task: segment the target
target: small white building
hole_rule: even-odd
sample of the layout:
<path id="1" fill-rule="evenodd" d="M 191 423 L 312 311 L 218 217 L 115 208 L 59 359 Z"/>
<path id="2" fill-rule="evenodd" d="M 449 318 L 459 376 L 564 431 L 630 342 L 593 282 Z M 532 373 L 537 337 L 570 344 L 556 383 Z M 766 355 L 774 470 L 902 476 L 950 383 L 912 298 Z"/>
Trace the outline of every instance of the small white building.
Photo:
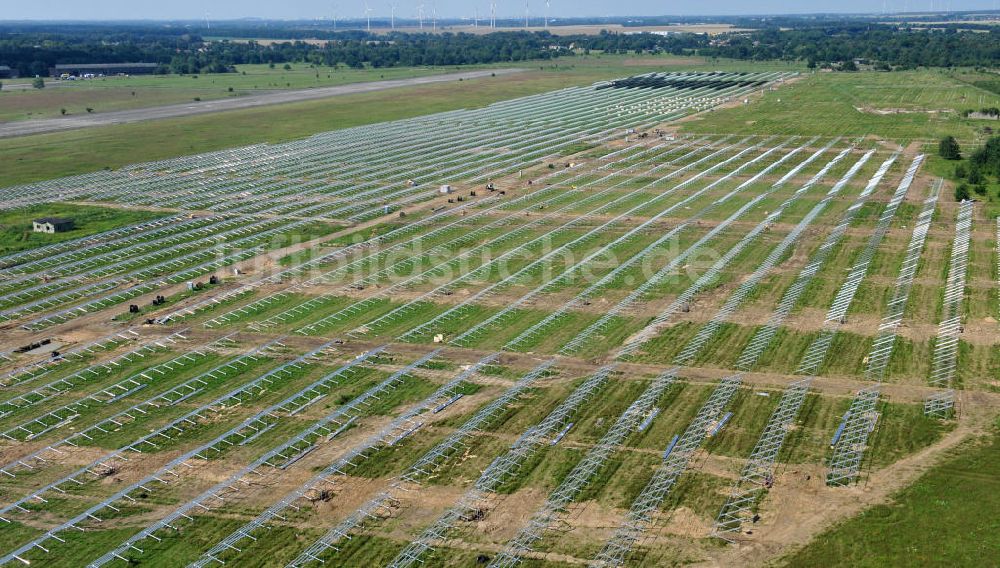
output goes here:
<path id="1" fill-rule="evenodd" d="M 70 219 L 51 217 L 47 217 L 33 220 L 33 228 L 34 232 L 53 234 L 70 231 L 74 228 L 74 222 Z"/>
<path id="2" fill-rule="evenodd" d="M 450 185 L 442 185 L 440 188 L 439 193 L 443 195 L 451 194 L 454 192 L 454 188 Z"/>

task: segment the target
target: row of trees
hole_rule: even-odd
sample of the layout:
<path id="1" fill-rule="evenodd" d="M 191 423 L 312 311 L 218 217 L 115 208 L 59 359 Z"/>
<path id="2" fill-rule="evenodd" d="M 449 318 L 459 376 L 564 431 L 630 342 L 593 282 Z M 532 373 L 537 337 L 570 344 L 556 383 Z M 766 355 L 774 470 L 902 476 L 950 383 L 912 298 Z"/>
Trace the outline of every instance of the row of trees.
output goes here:
<path id="1" fill-rule="evenodd" d="M 50 68 L 57 64 L 145 62 L 169 63 L 177 53 L 195 53 L 205 45 L 200 37 L 184 34 L 176 35 L 157 32 L 124 31 L 102 28 L 91 31 L 40 33 L 7 33 L 0 30 L 0 64 L 16 69 L 22 77 L 41 75 L 47 76 Z"/>
<path id="2" fill-rule="evenodd" d="M 273 44 L 265 51 L 257 43 L 243 44 L 236 49 L 244 50 L 247 63 L 282 62 L 302 62 L 328 66 L 341 65 L 358 68 L 368 65 L 376 68 L 402 66 L 447 66 L 533 60 L 547 60 L 569 53 L 559 49 L 548 34 L 515 33 L 498 33 L 484 36 L 475 36 L 468 34 L 395 34 L 377 39 L 352 39 L 333 41 L 321 46 L 317 46 L 300 42 Z M 234 44 L 219 47 L 232 49 Z"/>
<path id="3" fill-rule="evenodd" d="M 775 28 L 713 36 L 684 33 L 671 35 L 603 33 L 596 35 L 556 36 L 546 32 L 503 32 L 484 35 L 462 34 L 405 34 L 374 35 L 358 31 L 331 33 L 329 42 L 321 44 L 293 41 L 263 44 L 252 41 L 206 41 L 182 28 L 74 28 L 70 31 L 12 33 L 0 27 L 0 63 L 16 68 L 22 76 L 44 75 L 57 63 L 93 63 L 160 62 L 160 72 L 189 73 L 227 71 L 237 64 L 303 62 L 325 65 L 370 66 L 376 67 L 475 64 L 546 59 L 572 54 L 576 50 L 615 53 L 638 52 L 660 52 L 751 60 L 808 61 L 811 66 L 842 62 L 849 71 L 855 59 L 866 59 L 884 68 L 938 67 L 992 65 L 1000 58 L 1000 28 L 984 33 L 962 32 L 953 28 L 930 30 L 850 22 L 795 29 Z"/>
<path id="4" fill-rule="evenodd" d="M 994 65 L 1000 56 L 1000 30 L 994 28 L 987 33 L 961 32 L 954 28 L 939 30 L 917 29 L 879 25 L 857 24 L 786 30 L 771 29 L 733 36 L 719 45 L 699 50 L 701 54 L 740 59 L 805 61 L 817 64 L 865 59 L 877 64 L 901 68 Z"/>
<path id="5" fill-rule="evenodd" d="M 479 36 L 468 34 L 397 34 L 377 36 L 359 32 L 343 32 L 324 45 L 297 41 L 264 44 L 253 41 L 204 41 L 201 37 L 189 34 L 173 35 L 165 33 L 131 33 L 109 34 L 104 30 L 71 34 L 0 34 L 0 63 L 16 69 L 21 76 L 47 75 L 50 68 L 57 64 L 147 62 L 160 63 L 158 73 L 199 73 L 232 71 L 234 65 L 300 62 L 331 66 L 344 65 L 352 67 L 442 66 L 549 59 L 572 53 L 562 48 L 557 38 L 546 33 L 507 32 Z M 644 47 L 649 42 L 637 40 L 628 43 L 635 49 Z"/>

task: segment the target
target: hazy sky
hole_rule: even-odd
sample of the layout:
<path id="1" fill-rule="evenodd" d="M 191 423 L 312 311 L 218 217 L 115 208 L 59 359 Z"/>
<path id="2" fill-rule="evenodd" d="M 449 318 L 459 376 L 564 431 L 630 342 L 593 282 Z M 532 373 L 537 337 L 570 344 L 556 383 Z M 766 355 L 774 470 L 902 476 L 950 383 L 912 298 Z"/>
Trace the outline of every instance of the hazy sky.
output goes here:
<path id="1" fill-rule="evenodd" d="M 289 1 L 229 0 L 1 0 L 0 19 L 188 19 L 203 18 L 207 10 L 213 19 L 230 19 L 248 17 L 298 19 L 324 17 L 328 19 L 336 6 L 337 18 L 358 18 L 364 13 L 364 0 L 295 0 Z M 724 14 L 810 12 L 881 12 L 884 6 L 887 11 L 946 9 L 961 10 L 996 8 L 997 0 L 810 0 L 793 4 L 785 0 L 706 0 L 695 2 L 667 2 L 660 0 L 552 0 L 551 13 L 555 16 L 596 16 Z M 368 0 L 373 16 L 388 16 L 390 3 L 398 4 L 397 15 L 404 17 L 416 17 L 418 4 L 424 3 L 427 14 L 435 4 L 439 16 L 471 16 L 478 5 L 480 14 L 488 13 L 490 0 Z M 498 15 L 502 17 L 524 16 L 524 0 L 498 0 Z M 530 12 L 539 16 L 544 13 L 545 0 L 529 0 Z"/>

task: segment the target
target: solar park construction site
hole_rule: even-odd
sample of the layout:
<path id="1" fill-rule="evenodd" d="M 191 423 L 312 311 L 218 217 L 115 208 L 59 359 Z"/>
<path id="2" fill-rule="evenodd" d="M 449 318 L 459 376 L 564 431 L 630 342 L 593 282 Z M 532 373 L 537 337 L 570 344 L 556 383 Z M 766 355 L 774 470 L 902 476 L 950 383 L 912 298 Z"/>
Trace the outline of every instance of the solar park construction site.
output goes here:
<path id="1" fill-rule="evenodd" d="M 691 134 L 680 126 L 697 116 L 739 106 L 799 79 L 794 72 L 645 74 L 462 110 L 324 133 L 289 143 L 255 145 L 0 189 L 3 210 L 45 202 L 149 212 L 149 220 L 0 256 L 0 564 L 14 566 L 577 566 L 760 565 L 914 480 L 923 459 L 957 444 L 963 433 L 983 426 L 1000 407 L 988 372 L 994 337 L 998 225 L 970 202 L 951 201 L 918 146 L 871 138 Z"/>

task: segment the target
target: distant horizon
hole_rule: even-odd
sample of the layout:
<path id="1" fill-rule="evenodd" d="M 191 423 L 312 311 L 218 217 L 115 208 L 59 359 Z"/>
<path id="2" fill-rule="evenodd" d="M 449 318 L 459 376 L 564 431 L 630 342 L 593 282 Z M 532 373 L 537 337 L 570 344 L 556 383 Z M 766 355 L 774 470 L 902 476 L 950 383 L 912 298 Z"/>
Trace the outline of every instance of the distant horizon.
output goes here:
<path id="1" fill-rule="evenodd" d="M 423 6 L 424 20 L 430 20 L 436 11 L 438 20 L 471 20 L 478 11 L 480 21 L 489 18 L 491 1 L 433 0 L 354 0 L 334 2 L 327 0 L 302 0 L 291 5 L 273 5 L 233 0 L 176 0 L 168 4 L 147 5 L 129 0 L 96 0 L 71 2 L 67 0 L 39 0 L 31 3 L 20 3 L 5 7 L 3 22 L 164 22 L 227 21 L 303 21 L 332 20 L 335 13 L 338 21 L 364 21 L 366 6 L 373 19 L 385 20 L 391 17 L 391 6 L 395 6 L 397 20 L 417 21 L 419 8 Z M 713 0 L 689 5 L 697 11 L 674 5 L 674 13 L 656 14 L 663 9 L 662 3 L 651 0 L 626 0 L 611 4 L 603 0 L 575 0 L 572 14 L 566 14 L 567 0 L 529 0 L 527 7 L 530 18 L 541 20 L 548 12 L 550 19 L 613 18 L 682 18 L 806 16 L 815 15 L 893 16 L 903 14 L 943 14 L 996 11 L 998 0 L 884 0 L 881 4 L 863 0 L 820 0 L 798 4 L 791 10 L 783 0 L 762 0 L 749 4 L 732 0 Z M 497 20 L 522 20 L 525 15 L 525 4 L 516 0 L 497 1 Z"/>
<path id="2" fill-rule="evenodd" d="M 946 16 L 962 14 L 979 15 L 994 15 L 993 10 L 912 11 L 892 13 L 845 11 L 839 12 L 736 13 L 722 14 L 675 14 L 607 16 L 566 16 L 548 15 L 550 25 L 558 26 L 566 22 L 578 22 L 582 20 L 608 20 L 604 23 L 619 23 L 634 19 L 663 19 L 676 18 L 685 20 L 676 22 L 681 25 L 698 23 L 691 21 L 701 18 L 709 19 L 797 17 L 820 17 L 824 16 L 841 17 L 874 17 L 897 18 L 903 16 L 928 16 L 937 15 Z M 53 19 L 49 18 L 12 18 L 0 19 L 0 24 L 33 23 L 67 24 L 84 23 L 126 24 L 131 23 L 179 23 L 204 25 L 205 17 L 191 17 L 157 18 L 136 18 L 118 19 L 96 18 Z M 321 23 L 332 23 L 332 19 L 316 18 L 288 18 L 246 16 L 227 18 L 210 18 L 210 24 L 220 24 L 246 22 Z M 438 23 L 473 22 L 474 16 L 437 16 Z M 524 16 L 496 16 L 497 23 L 523 22 Z M 364 16 L 338 16 L 337 22 L 367 22 Z M 372 22 L 384 23 L 390 20 L 391 15 L 371 14 Z M 396 15 L 396 22 L 419 22 L 419 17 Z M 539 22 L 545 19 L 545 15 L 529 15 L 530 21 Z M 489 21 L 489 16 L 480 15 L 478 19 L 480 26 Z M 424 16 L 425 26 L 433 16 Z M 568 25 L 587 25 L 580 23 L 572 23 Z M 1000 10 L 995 13 L 1000 18 Z M 671 25 L 667 24 L 649 24 L 654 25 Z"/>

